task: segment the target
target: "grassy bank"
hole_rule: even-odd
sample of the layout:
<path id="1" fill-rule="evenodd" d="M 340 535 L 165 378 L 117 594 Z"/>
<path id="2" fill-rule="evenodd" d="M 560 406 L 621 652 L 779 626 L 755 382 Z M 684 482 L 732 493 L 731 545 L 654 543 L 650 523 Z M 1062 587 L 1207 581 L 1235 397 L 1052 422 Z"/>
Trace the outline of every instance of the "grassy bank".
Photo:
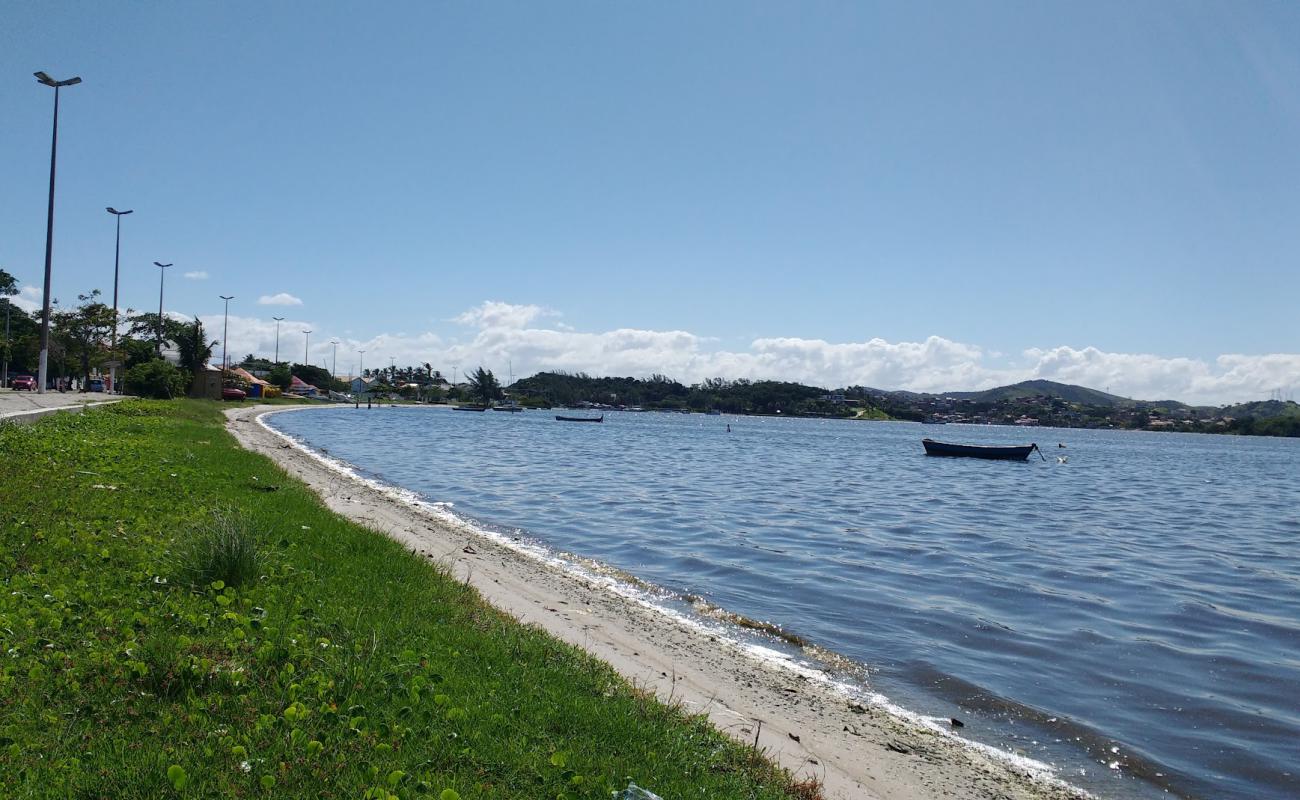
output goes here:
<path id="1" fill-rule="evenodd" d="M 352 525 L 323 508 L 309 492 L 262 457 L 241 450 L 224 431 L 216 403 L 131 401 L 78 415 L 57 415 L 28 427 L 0 426 L 0 764 L 7 797 L 156 798 L 160 797 L 491 798 L 607 798 L 633 781 L 667 798 L 812 798 L 813 791 L 695 718 L 654 701 L 584 654 L 495 612 L 466 587 L 382 536 Z"/>

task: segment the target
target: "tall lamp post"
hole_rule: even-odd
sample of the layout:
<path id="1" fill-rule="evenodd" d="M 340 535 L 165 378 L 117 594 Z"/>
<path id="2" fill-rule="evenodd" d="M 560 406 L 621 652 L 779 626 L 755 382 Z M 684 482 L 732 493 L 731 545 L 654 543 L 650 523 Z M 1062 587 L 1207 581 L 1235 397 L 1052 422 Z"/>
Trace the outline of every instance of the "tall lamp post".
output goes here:
<path id="1" fill-rule="evenodd" d="M 332 340 L 331 344 L 333 348 L 333 359 L 331 371 L 331 378 L 337 381 L 337 347 L 339 343 L 337 340 Z"/>
<path id="2" fill-rule="evenodd" d="M 228 370 L 227 349 L 228 344 L 227 340 L 228 336 L 228 309 L 229 301 L 235 296 L 219 296 L 225 303 L 225 308 L 223 322 L 223 337 L 222 341 L 223 349 L 223 377 L 226 370 Z"/>
<path id="3" fill-rule="evenodd" d="M 305 336 L 304 353 L 304 367 L 309 364 L 308 352 L 309 354 L 309 337 L 312 330 L 304 330 L 303 332 Z"/>
<path id="4" fill-rule="evenodd" d="M 54 202 L 58 127 L 59 89 L 81 83 L 80 76 L 61 81 L 56 81 L 43 71 L 39 71 L 34 74 L 39 83 L 54 88 L 55 93 L 47 218 L 47 228 L 41 326 L 40 331 L 40 348 L 38 370 L 38 393 L 44 394 L 46 387 L 48 362 L 51 276 L 54 214 Z"/>
<path id="5" fill-rule="evenodd" d="M 121 217 L 133 213 L 133 210 L 118 211 L 112 207 L 107 207 L 106 211 L 116 217 L 116 234 L 113 297 L 113 310 L 114 318 L 110 350 L 110 391 L 117 392 L 117 350 L 118 318 L 118 288 L 119 278 Z"/>
<path id="6" fill-rule="evenodd" d="M 10 308 L 11 304 L 9 298 L 5 295 L 5 333 L 3 357 L 3 364 L 0 368 L 0 388 L 5 388 L 8 384 L 8 365 L 10 349 Z"/>
<path id="7" fill-rule="evenodd" d="M 158 358 L 162 357 L 163 312 L 163 294 L 165 269 L 174 265 L 170 263 L 165 264 L 155 261 L 154 265 L 160 268 L 160 292 L 157 335 L 157 342 L 156 347 Z"/>
<path id="8" fill-rule="evenodd" d="M 363 378 L 364 374 L 364 358 L 365 350 L 358 350 L 359 358 L 359 365 L 358 376 Z"/>
<path id="9" fill-rule="evenodd" d="M 276 323 L 275 365 L 279 365 L 278 354 L 280 323 L 286 318 L 280 317 L 273 317 L 273 319 Z"/>

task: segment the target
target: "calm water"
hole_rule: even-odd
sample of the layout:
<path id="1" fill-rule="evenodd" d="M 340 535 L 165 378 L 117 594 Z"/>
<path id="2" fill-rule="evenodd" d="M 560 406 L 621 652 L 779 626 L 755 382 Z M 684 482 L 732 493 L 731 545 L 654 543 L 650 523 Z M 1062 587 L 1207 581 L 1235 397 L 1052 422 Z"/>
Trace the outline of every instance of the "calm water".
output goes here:
<path id="1" fill-rule="evenodd" d="M 732 612 L 770 621 L 870 667 L 870 686 L 917 712 L 963 718 L 963 735 L 1053 763 L 1063 778 L 1107 797 L 1141 797 L 1158 792 L 1197 797 L 1292 798 L 1300 796 L 1300 441 L 1193 435 L 678 415 L 607 413 L 604 425 L 556 423 L 551 412 L 460 414 L 440 409 L 354 410 L 346 407 L 276 415 L 271 424 L 357 466 L 362 472 L 410 489 L 490 527 L 515 530 L 556 550 L 596 558 L 675 592 L 697 594 Z M 1051 462 L 1007 463 L 924 457 L 918 440 L 924 435 L 971 442 L 1039 441 Z"/>

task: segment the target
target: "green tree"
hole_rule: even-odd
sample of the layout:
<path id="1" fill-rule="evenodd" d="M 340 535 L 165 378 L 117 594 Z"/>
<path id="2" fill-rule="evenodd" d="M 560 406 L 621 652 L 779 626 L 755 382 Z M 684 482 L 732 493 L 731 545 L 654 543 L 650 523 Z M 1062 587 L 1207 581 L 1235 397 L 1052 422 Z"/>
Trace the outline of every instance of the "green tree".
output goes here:
<path id="1" fill-rule="evenodd" d="M 183 396 L 191 381 L 191 377 L 164 359 L 156 359 L 128 369 L 125 378 L 125 385 L 128 392 L 144 397 L 163 399 L 170 399 Z"/>
<path id="2" fill-rule="evenodd" d="M 115 321 L 113 311 L 99 300 L 100 290 L 94 290 L 88 294 L 78 295 L 79 305 L 69 310 L 52 310 L 51 322 L 65 358 L 73 359 L 77 362 L 84 385 L 89 379 L 92 366 L 98 366 L 106 360 L 108 338 Z"/>
<path id="3" fill-rule="evenodd" d="M 292 373 L 288 364 L 280 363 L 272 367 L 267 376 L 266 380 L 274 385 L 278 386 L 283 391 L 287 391 L 292 383 Z"/>
<path id="4" fill-rule="evenodd" d="M 468 376 L 469 395 L 487 406 L 502 396 L 502 391 L 499 383 L 492 371 L 485 370 L 481 365 L 475 372 Z"/>
<path id="5" fill-rule="evenodd" d="M 5 304 L 4 312 L 6 319 L 12 322 L 13 310 L 10 306 L 9 297 L 18 294 L 17 282 L 15 278 L 4 269 L 0 269 L 0 297 Z M 11 337 L 12 325 L 8 324 L 5 328 L 0 328 L 0 346 L 3 352 L 2 358 L 6 366 L 12 359 L 12 342 Z"/>
<path id="6" fill-rule="evenodd" d="M 194 322 L 183 326 L 175 333 L 175 341 L 178 351 L 181 369 L 193 375 L 198 373 L 212 357 L 213 349 L 219 342 L 215 340 L 208 342 L 201 322 L 196 316 Z"/>
<path id="7" fill-rule="evenodd" d="M 159 315 L 155 312 L 143 312 L 134 315 L 128 310 L 128 335 L 155 344 L 159 334 Z M 173 344 L 177 342 L 179 336 L 183 335 L 188 324 L 163 315 L 161 331 L 163 342 Z"/>

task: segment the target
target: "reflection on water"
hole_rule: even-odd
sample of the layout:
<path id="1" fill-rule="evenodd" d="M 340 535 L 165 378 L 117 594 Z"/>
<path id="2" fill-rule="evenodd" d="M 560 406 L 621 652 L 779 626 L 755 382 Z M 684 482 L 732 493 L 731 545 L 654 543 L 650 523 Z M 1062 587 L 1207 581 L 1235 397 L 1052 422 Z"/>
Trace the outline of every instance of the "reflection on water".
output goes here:
<path id="1" fill-rule="evenodd" d="M 1280 798 L 1297 796 L 1295 741 L 1300 734 L 1300 557 L 1295 544 L 1300 534 L 1300 441 L 1124 432 L 945 426 L 942 438 L 978 443 L 1065 442 L 1070 461 L 1014 463 L 924 457 L 918 440 L 934 430 L 903 423 L 607 413 L 604 425 L 556 424 L 551 413 L 455 414 L 437 409 L 335 409 L 276 415 L 271 424 L 383 478 L 489 525 L 517 527 L 547 546 L 599 560 L 677 593 L 782 629 L 869 666 L 872 686 L 917 711 L 966 719 L 964 733 L 1059 765 L 1063 777 L 1107 796 L 1142 795 L 1151 784 L 1193 796 Z"/>

